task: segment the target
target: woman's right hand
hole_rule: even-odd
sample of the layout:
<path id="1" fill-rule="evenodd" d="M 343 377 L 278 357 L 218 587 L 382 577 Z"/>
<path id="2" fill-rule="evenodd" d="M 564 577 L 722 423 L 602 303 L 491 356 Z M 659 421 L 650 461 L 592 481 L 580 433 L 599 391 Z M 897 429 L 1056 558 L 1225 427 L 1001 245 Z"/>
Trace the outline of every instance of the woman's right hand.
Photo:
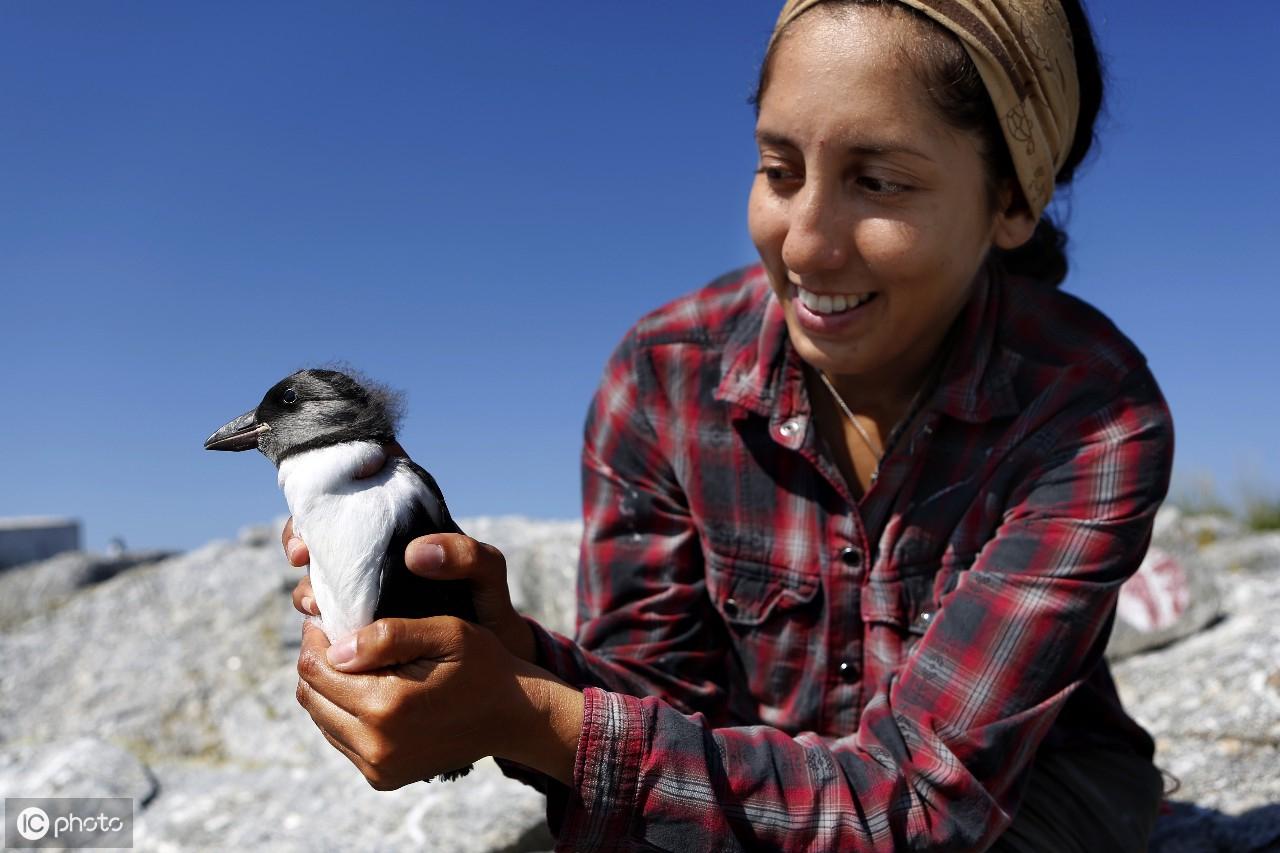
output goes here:
<path id="1" fill-rule="evenodd" d="M 494 633 L 511 654 L 528 662 L 534 662 L 536 650 L 532 629 L 513 607 L 507 583 L 505 558 L 497 548 L 461 534 L 440 533 L 420 537 L 408 543 L 405 556 L 406 567 L 416 574 L 434 580 L 465 580 L 469 582 L 479 623 Z M 303 567 L 309 564 L 309 553 L 304 542 L 294 534 L 291 517 L 282 530 L 282 543 L 290 565 Z M 309 577 L 304 575 L 293 591 L 293 606 L 305 615 L 319 616 Z"/>

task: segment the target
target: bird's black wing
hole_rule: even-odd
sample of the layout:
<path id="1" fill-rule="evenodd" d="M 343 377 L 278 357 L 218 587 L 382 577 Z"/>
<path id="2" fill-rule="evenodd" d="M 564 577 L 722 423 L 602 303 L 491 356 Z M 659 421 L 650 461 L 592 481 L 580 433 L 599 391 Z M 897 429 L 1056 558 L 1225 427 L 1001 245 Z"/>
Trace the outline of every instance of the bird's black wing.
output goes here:
<path id="1" fill-rule="evenodd" d="M 410 461 L 411 470 L 425 483 L 435 505 L 429 500 L 425 504 L 416 502 L 410 515 L 396 530 L 389 545 L 382 577 L 382 586 L 374 619 L 388 617 L 419 618 L 441 615 L 450 615 L 475 622 L 476 618 L 469 582 L 463 581 L 443 581 L 426 579 L 409 571 L 405 565 L 405 550 L 411 540 L 424 535 L 440 532 L 462 533 L 450 515 L 439 487 L 429 473 Z"/>
<path id="2" fill-rule="evenodd" d="M 455 616 L 473 622 L 477 621 L 469 583 L 465 581 L 443 581 L 426 579 L 408 570 L 404 562 L 407 544 L 414 538 L 436 532 L 462 533 L 450 515 L 439 487 L 429 473 L 410 461 L 413 471 L 426 485 L 434 501 L 415 502 L 412 514 L 394 533 L 385 559 L 380 596 L 374 619 L 387 617 L 418 618 L 443 615 Z M 469 773 L 472 764 L 440 774 L 437 778 L 451 782 Z"/>
<path id="3" fill-rule="evenodd" d="M 412 460 L 405 459 L 411 469 L 425 484 L 429 492 L 436 502 L 437 506 L 433 508 L 429 507 L 428 512 L 437 528 L 434 532 L 463 533 L 451 516 L 441 489 L 431 474 Z"/>

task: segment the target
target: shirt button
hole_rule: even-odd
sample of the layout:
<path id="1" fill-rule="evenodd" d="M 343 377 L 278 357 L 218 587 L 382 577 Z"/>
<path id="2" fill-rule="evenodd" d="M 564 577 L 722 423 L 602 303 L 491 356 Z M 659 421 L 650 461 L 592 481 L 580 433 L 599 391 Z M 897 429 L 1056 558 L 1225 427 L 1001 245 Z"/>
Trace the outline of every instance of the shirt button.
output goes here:
<path id="1" fill-rule="evenodd" d="M 933 611 L 925 610 L 918 614 L 918 615 L 914 621 L 915 626 L 920 629 L 926 629 L 931 623 L 935 614 Z"/>
<path id="2" fill-rule="evenodd" d="M 839 557 L 844 564 L 852 568 L 856 568 L 860 566 L 862 561 L 862 553 L 860 549 L 854 546 L 847 546 L 840 551 Z"/>
<path id="3" fill-rule="evenodd" d="M 734 598 L 727 598 L 724 603 L 724 609 L 727 615 L 734 616 L 737 614 L 739 609 L 738 604 Z"/>
<path id="4" fill-rule="evenodd" d="M 800 425 L 798 421 L 793 419 L 784 422 L 779 429 L 780 433 L 785 437 L 789 438 L 795 435 L 800 430 Z"/>
<path id="5" fill-rule="evenodd" d="M 841 679 L 846 682 L 851 682 L 855 680 L 856 676 L 856 671 L 853 665 L 846 661 L 841 661 L 838 666 L 838 671 Z"/>

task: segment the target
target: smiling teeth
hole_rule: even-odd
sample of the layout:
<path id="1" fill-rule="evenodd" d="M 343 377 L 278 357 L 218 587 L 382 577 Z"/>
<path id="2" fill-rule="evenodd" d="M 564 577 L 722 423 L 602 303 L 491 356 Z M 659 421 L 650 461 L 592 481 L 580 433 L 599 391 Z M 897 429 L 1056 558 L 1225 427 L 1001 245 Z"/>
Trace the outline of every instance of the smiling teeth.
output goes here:
<path id="1" fill-rule="evenodd" d="M 842 312 L 858 306 L 869 300 L 875 294 L 837 294 L 831 295 L 827 294 L 819 295 L 800 288 L 793 286 L 801 302 L 811 311 L 818 314 L 833 314 Z"/>

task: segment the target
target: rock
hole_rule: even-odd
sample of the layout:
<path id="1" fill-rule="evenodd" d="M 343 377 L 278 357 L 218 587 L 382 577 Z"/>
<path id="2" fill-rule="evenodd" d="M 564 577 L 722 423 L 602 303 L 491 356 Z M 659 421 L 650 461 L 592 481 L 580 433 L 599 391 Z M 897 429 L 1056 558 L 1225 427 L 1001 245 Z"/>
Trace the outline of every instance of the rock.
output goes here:
<path id="1" fill-rule="evenodd" d="M 124 749 L 94 738 L 86 737 L 31 746 L 14 747 L 0 752 L 0 797 L 69 797 L 98 798 L 129 797 L 141 806 L 147 804 L 157 792 L 157 783 L 147 766 Z"/>
<path id="2" fill-rule="evenodd" d="M 523 851 L 549 848 L 542 795 L 502 775 L 491 761 L 456 783 L 419 784 L 391 793 L 375 792 L 352 765 L 326 742 L 294 699 L 301 620 L 287 595 L 302 573 L 287 565 L 279 544 L 280 523 L 242 532 L 237 542 L 216 542 L 186 554 L 137 566 L 91 583 L 81 581 L 100 572 L 100 561 L 80 554 L 1 576 L 8 590 L 57 588 L 58 594 L 23 598 L 30 603 L 0 631 L 0 777 L 8 796 L 34 796 L 49 789 L 65 795 L 133 796 L 139 808 L 135 845 L 140 849 L 238 848 L 307 849 L 441 849 L 468 851 Z M 506 550 L 512 584 L 536 612 L 563 623 L 572 611 L 572 567 L 558 564 L 577 554 L 573 525 L 546 525 L 521 519 L 478 519 L 468 523 Z M 111 777 L 92 776 L 95 764 L 110 770 Z M 112 777 L 124 788 L 102 787 Z"/>
<path id="3" fill-rule="evenodd" d="M 1280 622 L 1274 615 L 1280 607 L 1280 550 L 1273 550 L 1272 536 L 1245 536 L 1230 542 L 1216 539 L 1199 551 L 1199 562 L 1221 588 L 1222 619 L 1178 643 L 1130 657 L 1112 666 L 1126 709 L 1157 738 L 1156 763 L 1181 785 L 1171 795 L 1170 812 L 1159 819 L 1151 846 L 1152 852 L 1280 850 L 1280 700 Z M 1229 572 L 1215 550 L 1230 547 L 1255 556 L 1248 571 Z"/>
<path id="4" fill-rule="evenodd" d="M 279 543 L 280 521 L 242 531 L 236 542 L 215 542 L 192 552 L 111 572 L 101 558 L 73 554 L 0 574 L 0 613 L 19 614 L 0 624 L 0 786 L 6 796 L 63 795 L 132 796 L 139 805 L 135 844 L 141 850 L 270 848 L 274 850 L 423 849 L 524 853 L 551 848 L 540 794 L 502 775 L 491 761 L 480 762 L 469 776 L 455 783 L 419 783 L 396 792 L 376 793 L 342 755 L 329 746 L 294 699 L 300 620 L 287 595 L 301 574 L 286 564 Z M 1220 589 L 1221 619 L 1187 638 L 1117 660 L 1113 668 L 1128 709 L 1158 738 L 1157 762 L 1183 782 L 1170 812 L 1159 821 L 1152 850 L 1263 850 L 1280 834 L 1280 630 L 1280 553 L 1272 540 L 1195 519 L 1161 515 L 1158 547 L 1192 555 Z M 499 546 L 507 557 L 510 587 L 518 606 L 555 631 L 572 631 L 579 523 L 478 517 L 459 522 L 471 535 Z"/>
<path id="5" fill-rule="evenodd" d="M 255 524 L 242 527 L 237 533 L 236 540 L 238 544 L 252 548 L 281 548 L 281 535 L 289 516 L 281 515 L 264 524 Z"/>
<path id="6" fill-rule="evenodd" d="M 173 555 L 167 551 L 123 552 L 110 557 L 79 551 L 69 551 L 45 560 L 13 568 L 0 574 L 0 631 L 10 630 L 33 615 L 50 611 L 60 606 L 79 590 L 107 580 L 124 571 L 159 561 Z"/>
<path id="7" fill-rule="evenodd" d="M 1240 572 L 1266 572 L 1280 565 L 1280 533 L 1269 533 L 1238 539 L 1216 541 L 1203 549 L 1202 556 L 1205 561 L 1216 567 L 1220 574 L 1227 576 Z"/>
<path id="8" fill-rule="evenodd" d="M 1219 541 L 1233 540 L 1248 535 L 1248 531 L 1241 522 L 1229 516 L 1218 514 L 1208 514 L 1188 515 L 1176 507 L 1167 505 L 1159 510 L 1154 524 L 1153 537 L 1156 542 L 1166 542 L 1174 538 L 1202 548 Z"/>
<path id="9" fill-rule="evenodd" d="M 289 570 L 278 550 L 236 548 L 228 543 L 216 543 L 189 554 L 137 568 L 80 591 L 58 609 L 33 616 L 0 637 L 0 658 L 5 661 L 0 694 L 0 719 L 5 720 L 4 737 L 44 740 L 106 732 L 144 759 L 157 755 L 198 756 L 222 751 L 214 722 L 222 708 L 248 684 L 292 660 L 277 634 L 280 611 L 291 608 L 281 589 Z M 230 671 L 225 662 L 235 656 L 243 661 L 240 670 Z"/>
<path id="10" fill-rule="evenodd" d="M 478 762 L 469 777 L 454 783 L 420 783 L 392 792 L 375 792 L 341 755 L 324 744 L 327 751 L 306 765 L 265 764 L 259 767 L 190 765 L 173 767 L 165 774 L 163 793 L 141 814 L 135 833 L 135 847 L 144 850 L 230 849 L 268 849 L 280 851 L 351 850 L 440 850 L 481 853 L 510 849 L 523 838 L 546 836 L 542 796 L 504 777 L 492 761 Z"/>
<path id="11" fill-rule="evenodd" d="M 1218 541 L 1215 537 L 1226 530 L 1214 521 L 1211 529 L 1202 518 L 1187 519 L 1175 508 L 1164 508 L 1157 514 L 1152 544 L 1137 573 L 1122 586 L 1118 603 L 1116 621 L 1107 649 L 1107 658 L 1116 661 L 1140 651 L 1161 647 L 1196 633 L 1216 619 L 1221 613 L 1217 565 L 1203 556 L 1200 543 Z M 1216 531 L 1212 537 L 1204 535 L 1207 528 Z"/>

